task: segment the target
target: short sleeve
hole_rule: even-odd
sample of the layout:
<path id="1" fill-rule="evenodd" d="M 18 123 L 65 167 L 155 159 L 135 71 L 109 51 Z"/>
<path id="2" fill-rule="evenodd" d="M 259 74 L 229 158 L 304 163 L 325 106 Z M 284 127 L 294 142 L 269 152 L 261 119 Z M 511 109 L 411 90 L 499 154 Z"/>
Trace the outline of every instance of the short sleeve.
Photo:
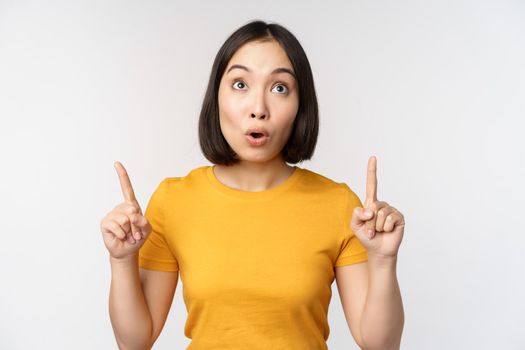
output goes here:
<path id="1" fill-rule="evenodd" d="M 168 187 L 167 179 L 164 179 L 158 186 L 152 195 L 149 201 L 144 215 L 150 224 L 152 229 L 148 237 L 139 251 L 139 267 L 147 269 L 170 272 L 174 272 L 179 270 L 178 263 L 169 247 L 166 238 L 164 209 L 166 208 L 167 191 Z"/>
<path id="2" fill-rule="evenodd" d="M 343 214 L 343 223 L 342 228 L 343 236 L 341 240 L 341 245 L 340 252 L 335 262 L 335 266 L 340 266 L 349 265 L 361 262 L 368 261 L 368 256 L 366 248 L 361 243 L 350 227 L 350 224 L 353 212 L 356 207 L 364 207 L 358 196 L 344 183 L 341 183 L 345 193 L 344 198 L 345 198 L 343 206 L 345 208 Z"/>

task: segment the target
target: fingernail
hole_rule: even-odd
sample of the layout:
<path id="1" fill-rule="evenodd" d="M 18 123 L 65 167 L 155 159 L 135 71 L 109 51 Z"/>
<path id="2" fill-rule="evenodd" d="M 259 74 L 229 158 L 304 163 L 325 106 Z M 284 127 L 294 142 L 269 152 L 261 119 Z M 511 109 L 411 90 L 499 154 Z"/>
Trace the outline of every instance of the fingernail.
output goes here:
<path id="1" fill-rule="evenodd" d="M 369 239 L 370 238 L 374 237 L 373 236 L 373 232 L 374 234 L 373 229 L 369 229 L 368 232 Z"/>

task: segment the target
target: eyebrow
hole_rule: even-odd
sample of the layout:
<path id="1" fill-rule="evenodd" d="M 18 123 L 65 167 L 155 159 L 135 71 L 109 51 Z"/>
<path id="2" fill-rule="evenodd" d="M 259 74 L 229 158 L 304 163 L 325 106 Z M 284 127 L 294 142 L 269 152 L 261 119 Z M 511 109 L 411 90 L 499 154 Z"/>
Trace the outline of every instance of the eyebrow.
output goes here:
<path id="1" fill-rule="evenodd" d="M 269 74 L 287 73 L 293 76 L 293 78 L 297 80 L 296 76 L 293 71 L 287 68 L 283 67 L 280 67 L 275 69 Z M 245 66 L 243 65 L 238 64 L 234 64 L 228 69 L 226 73 L 228 73 L 232 70 L 238 68 L 236 69 L 241 69 L 251 73 L 251 70 Z"/>

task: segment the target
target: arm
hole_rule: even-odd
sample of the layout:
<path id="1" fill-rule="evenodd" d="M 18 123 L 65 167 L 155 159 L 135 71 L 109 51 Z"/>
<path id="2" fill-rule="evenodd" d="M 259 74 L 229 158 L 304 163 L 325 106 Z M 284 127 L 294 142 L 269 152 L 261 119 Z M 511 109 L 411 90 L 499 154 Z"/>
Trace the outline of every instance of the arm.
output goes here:
<path id="1" fill-rule="evenodd" d="M 362 207 L 360 201 L 356 199 L 357 205 L 353 211 L 350 227 L 356 237 L 355 241 L 363 245 L 367 252 L 368 260 L 367 264 L 355 264 L 356 266 L 341 266 L 340 270 L 336 271 L 341 282 L 340 295 L 344 305 L 348 305 L 345 314 L 347 320 L 354 319 L 349 325 L 352 329 L 352 334 L 357 335 L 356 340 L 363 349 L 370 350 L 380 349 L 385 350 L 399 350 L 404 322 L 404 314 L 401 296 L 396 273 L 397 256 L 404 232 L 405 223 L 403 214 L 386 202 L 377 200 L 377 192 L 376 157 L 370 157 L 368 163 L 365 208 Z"/>
<path id="2" fill-rule="evenodd" d="M 366 349 L 399 349 L 404 322 L 404 314 L 402 300 L 398 283 L 396 271 L 397 258 L 383 260 L 372 255 L 369 258 L 368 292 L 361 319 L 361 336 Z"/>
<path id="3" fill-rule="evenodd" d="M 138 255 L 133 255 L 126 258 L 120 259 L 110 258 L 112 275 L 109 300 L 109 311 L 111 321 L 119 349 L 150 349 L 163 328 L 174 294 L 178 277 L 178 272 L 168 272 L 152 271 L 138 268 Z"/>
<path id="4" fill-rule="evenodd" d="M 370 254 L 368 262 L 336 267 L 336 280 L 346 320 L 353 336 L 360 348 L 368 350 L 377 349 L 399 349 L 404 322 L 404 314 L 401 296 L 396 275 L 396 259 L 380 259 Z"/>

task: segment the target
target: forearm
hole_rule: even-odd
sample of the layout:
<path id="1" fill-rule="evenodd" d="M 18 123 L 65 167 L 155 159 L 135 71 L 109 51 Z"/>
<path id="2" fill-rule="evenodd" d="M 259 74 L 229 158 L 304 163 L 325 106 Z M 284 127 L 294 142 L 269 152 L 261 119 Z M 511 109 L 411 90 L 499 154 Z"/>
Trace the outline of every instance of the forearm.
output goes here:
<path id="1" fill-rule="evenodd" d="M 111 283 L 109 301 L 109 311 L 111 321 L 118 345 L 120 349 L 150 349 L 150 343 L 152 331 L 152 322 L 150 313 L 146 303 L 140 280 L 138 265 L 138 258 L 136 255 L 125 260 L 121 260 L 113 259 L 110 255 L 111 271 Z"/>
<path id="2" fill-rule="evenodd" d="M 404 314 L 402 300 L 396 273 L 397 258 L 387 259 L 381 259 L 369 255 L 369 280 L 367 296 L 361 319 L 360 330 L 364 349 L 368 350 L 379 349 L 384 350 L 399 349 L 404 322 Z"/>

